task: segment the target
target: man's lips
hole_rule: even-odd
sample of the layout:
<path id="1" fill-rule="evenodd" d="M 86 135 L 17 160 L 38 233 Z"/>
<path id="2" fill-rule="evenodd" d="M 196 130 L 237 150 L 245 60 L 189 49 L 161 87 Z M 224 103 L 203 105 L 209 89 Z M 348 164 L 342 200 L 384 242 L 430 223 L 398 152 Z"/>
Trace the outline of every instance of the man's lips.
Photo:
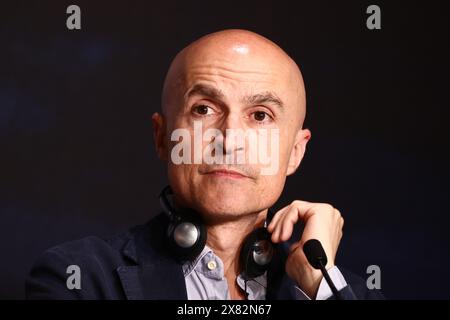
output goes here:
<path id="1" fill-rule="evenodd" d="M 214 169 L 216 170 L 212 170 L 205 173 L 217 176 L 227 177 L 240 179 L 244 178 L 248 178 L 246 175 L 240 172 L 234 170 L 224 169 Z"/>

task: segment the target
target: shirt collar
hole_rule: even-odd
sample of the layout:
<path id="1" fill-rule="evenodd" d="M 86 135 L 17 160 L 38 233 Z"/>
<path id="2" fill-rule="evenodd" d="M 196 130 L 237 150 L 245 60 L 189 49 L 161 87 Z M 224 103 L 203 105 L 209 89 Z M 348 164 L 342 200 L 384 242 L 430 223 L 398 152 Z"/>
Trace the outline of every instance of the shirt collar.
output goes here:
<path id="1" fill-rule="evenodd" d="M 223 263 L 219 257 L 215 255 L 211 248 L 205 245 L 205 246 L 201 253 L 192 261 L 185 262 L 182 267 L 184 276 L 186 279 L 194 270 L 203 274 L 209 278 L 220 280 L 224 278 L 224 270 Z M 236 280 L 239 286 L 244 290 L 247 284 L 248 299 L 255 300 L 265 299 L 265 295 L 267 286 L 267 271 L 263 274 L 253 279 L 249 279 L 246 281 L 243 273 L 239 274 Z M 208 267 L 208 263 L 212 261 L 217 264 L 213 270 Z"/>
<path id="2" fill-rule="evenodd" d="M 185 277 L 189 276 L 189 275 L 197 266 L 208 253 L 212 253 L 212 251 L 206 244 L 205 246 L 200 254 L 192 261 L 188 261 L 184 263 L 182 267 L 184 276 Z"/>

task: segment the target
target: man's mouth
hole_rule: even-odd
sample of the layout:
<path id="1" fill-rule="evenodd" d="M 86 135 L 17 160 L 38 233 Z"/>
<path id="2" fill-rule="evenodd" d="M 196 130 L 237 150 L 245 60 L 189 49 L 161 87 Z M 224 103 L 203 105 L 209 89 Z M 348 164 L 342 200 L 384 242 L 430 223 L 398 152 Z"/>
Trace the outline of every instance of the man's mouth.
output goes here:
<path id="1" fill-rule="evenodd" d="M 248 178 L 249 177 L 240 172 L 235 170 L 225 169 L 215 169 L 208 171 L 204 174 L 213 175 L 219 177 L 233 178 L 238 179 Z"/>

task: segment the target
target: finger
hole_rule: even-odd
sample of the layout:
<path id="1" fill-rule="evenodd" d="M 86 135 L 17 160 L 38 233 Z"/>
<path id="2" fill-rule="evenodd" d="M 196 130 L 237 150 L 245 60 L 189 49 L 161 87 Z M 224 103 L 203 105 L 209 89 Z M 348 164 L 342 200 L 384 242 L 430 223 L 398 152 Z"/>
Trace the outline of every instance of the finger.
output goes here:
<path id="1" fill-rule="evenodd" d="M 281 227 L 280 236 L 280 240 L 282 241 L 286 241 L 291 237 L 293 230 L 294 225 L 298 222 L 299 218 L 298 209 L 294 206 L 290 211 L 285 214 L 282 221 L 280 221 L 280 229 Z"/>
<path id="2" fill-rule="evenodd" d="M 282 213 L 281 213 L 277 222 L 272 227 L 272 236 L 271 238 L 274 243 L 280 242 L 279 241 L 280 233 L 281 229 L 278 227 L 283 216 L 284 216 L 285 212 L 284 212 Z"/>
<path id="3" fill-rule="evenodd" d="M 296 207 L 299 219 L 306 221 L 309 216 L 312 212 L 311 208 L 312 209 L 315 206 L 317 206 L 317 203 L 314 203 L 300 200 L 296 200 L 293 202 L 293 206 Z"/>
<path id="4" fill-rule="evenodd" d="M 293 206 L 290 206 L 290 208 L 284 212 L 277 222 L 274 232 L 274 237 L 276 242 L 285 241 L 290 238 L 291 233 L 292 235 L 293 226 L 298 220 L 298 214 L 296 213 L 297 209 Z"/>
<path id="5" fill-rule="evenodd" d="M 304 201 L 297 200 L 290 205 L 289 210 L 285 212 L 279 216 L 275 226 L 274 225 L 273 238 L 273 242 L 287 241 L 291 236 L 293 231 L 293 227 L 295 223 L 297 223 L 299 219 L 307 220 L 308 214 L 311 210 L 311 208 L 316 204 Z"/>
<path id="6" fill-rule="evenodd" d="M 272 241 L 275 242 L 286 241 L 291 237 L 293 229 L 293 225 L 300 219 L 306 221 L 312 214 L 312 208 L 317 204 L 305 201 L 299 200 L 294 200 L 290 206 L 286 207 L 286 211 L 277 213 L 277 218 L 274 223 L 271 227 L 272 233 Z"/>
<path id="7" fill-rule="evenodd" d="M 267 228 L 269 232 L 273 232 L 274 229 L 276 225 L 280 218 L 283 214 L 285 212 L 290 208 L 290 205 L 283 208 L 276 212 L 274 216 L 272 217 L 271 221 L 268 226 Z"/>
<path id="8" fill-rule="evenodd" d="M 272 225 L 272 241 L 276 243 L 279 242 L 280 234 L 281 230 L 279 227 L 280 225 L 280 221 L 282 221 L 284 216 L 288 210 L 287 208 L 284 212 L 280 213 L 280 214 L 277 221 L 276 221 L 274 225 Z"/>

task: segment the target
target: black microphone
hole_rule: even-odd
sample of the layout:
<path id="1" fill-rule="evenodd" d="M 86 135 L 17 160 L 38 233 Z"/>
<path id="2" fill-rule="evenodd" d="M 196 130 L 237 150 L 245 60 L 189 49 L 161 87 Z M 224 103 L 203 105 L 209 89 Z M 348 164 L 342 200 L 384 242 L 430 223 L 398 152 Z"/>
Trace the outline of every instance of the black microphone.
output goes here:
<path id="1" fill-rule="evenodd" d="M 327 257 L 325 252 L 320 242 L 316 239 L 311 239 L 306 242 L 303 246 L 303 250 L 308 261 L 312 267 L 316 269 L 320 269 L 332 292 L 336 300 L 343 300 L 340 294 L 337 290 L 328 273 L 325 267 L 327 263 Z"/>

